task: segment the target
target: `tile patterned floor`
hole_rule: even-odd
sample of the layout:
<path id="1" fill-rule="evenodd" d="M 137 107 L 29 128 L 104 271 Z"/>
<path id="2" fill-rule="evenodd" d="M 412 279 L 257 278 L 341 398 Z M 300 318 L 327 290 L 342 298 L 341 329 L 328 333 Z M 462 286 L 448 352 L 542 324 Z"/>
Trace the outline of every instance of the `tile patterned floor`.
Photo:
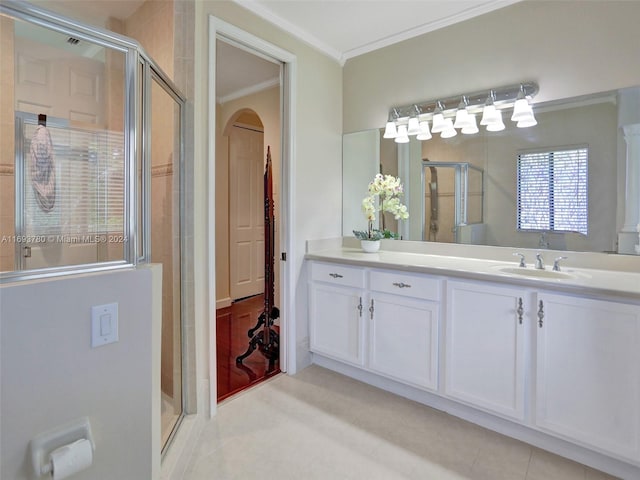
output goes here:
<path id="1" fill-rule="evenodd" d="M 205 425 L 184 476 L 184 480 L 252 480 L 312 480 L 390 480 L 399 479 L 470 480 L 609 480 L 613 477 L 448 415 L 316 366 L 312 366 L 293 376 L 280 375 L 220 404 L 217 417 Z"/>

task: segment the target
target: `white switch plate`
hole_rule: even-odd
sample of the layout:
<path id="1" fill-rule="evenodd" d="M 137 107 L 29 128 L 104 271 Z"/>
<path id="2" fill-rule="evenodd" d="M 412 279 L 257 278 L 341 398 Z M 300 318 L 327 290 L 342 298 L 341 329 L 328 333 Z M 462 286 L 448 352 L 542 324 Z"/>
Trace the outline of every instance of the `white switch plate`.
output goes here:
<path id="1" fill-rule="evenodd" d="M 109 304 L 94 306 L 91 309 L 91 321 L 92 325 L 91 342 L 92 348 L 103 346 L 118 341 L 118 303 Z"/>

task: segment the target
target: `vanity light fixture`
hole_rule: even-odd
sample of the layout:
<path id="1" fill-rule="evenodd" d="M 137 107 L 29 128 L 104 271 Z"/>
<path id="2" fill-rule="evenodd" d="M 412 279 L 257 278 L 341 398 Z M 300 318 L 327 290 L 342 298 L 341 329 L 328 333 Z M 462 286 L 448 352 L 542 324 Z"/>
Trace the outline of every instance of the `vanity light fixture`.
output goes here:
<path id="1" fill-rule="evenodd" d="M 383 138 L 396 138 L 398 134 L 396 124 L 396 122 L 399 117 L 398 111 L 394 108 L 392 113 L 393 117 L 393 120 L 390 114 L 390 116 L 385 128 L 385 132 L 384 133 Z"/>
<path id="2" fill-rule="evenodd" d="M 398 143 L 408 143 L 410 140 L 408 136 L 408 132 L 407 125 L 402 124 L 404 125 L 399 125 L 397 129 L 397 135 L 395 138 L 395 142 Z"/>
<path id="3" fill-rule="evenodd" d="M 429 128 L 429 122 L 426 120 L 424 120 L 419 123 L 420 127 L 420 131 L 416 137 L 419 140 L 428 140 L 432 138 L 432 135 Z"/>
<path id="4" fill-rule="evenodd" d="M 502 123 L 502 119 L 501 114 L 498 110 L 495 105 L 495 94 L 494 90 L 491 90 L 484 105 L 482 117 L 479 125 L 488 126 Z"/>
<path id="5" fill-rule="evenodd" d="M 526 97 L 523 89 L 521 89 L 515 103 L 511 120 L 517 122 L 517 127 L 522 128 L 533 126 L 537 124 L 533 111 Z"/>
<path id="6" fill-rule="evenodd" d="M 472 113 L 468 114 L 469 120 L 469 124 L 461 129 L 461 133 L 464 134 L 474 134 L 479 132 L 479 130 L 476 121 L 476 115 Z"/>
<path id="7" fill-rule="evenodd" d="M 436 133 L 440 133 L 442 138 L 451 138 L 457 134 L 457 129 L 464 134 L 479 133 L 477 122 L 478 115 L 482 115 L 480 125 L 485 126 L 487 131 L 496 132 L 506 128 L 502 118 L 502 112 L 513 109 L 511 120 L 515 122 L 518 128 L 525 128 L 537 124 L 530 101 L 540 91 L 536 82 L 524 82 L 519 84 L 482 91 L 399 107 L 392 108 L 389 113 L 389 120 L 386 125 L 384 138 L 394 138 L 399 143 L 407 143 L 410 135 L 416 135 L 418 140 L 429 140 Z M 428 129 L 431 120 L 431 130 Z"/>
<path id="8" fill-rule="evenodd" d="M 420 133 L 420 129 L 418 117 L 420 113 L 420 111 L 418 107 L 414 105 L 415 110 L 415 114 L 409 118 L 407 129 L 408 136 L 409 135 L 416 135 Z"/>
<path id="9" fill-rule="evenodd" d="M 443 121 L 445 122 L 445 126 L 440 135 L 442 139 L 443 138 L 451 138 L 457 135 L 457 132 L 454 126 L 453 122 L 451 118 L 447 118 Z"/>
<path id="10" fill-rule="evenodd" d="M 471 121 L 470 114 L 467 109 L 468 100 L 464 94 L 459 105 L 455 115 L 455 121 L 453 126 L 460 129 L 471 126 Z"/>
<path id="11" fill-rule="evenodd" d="M 439 133 L 443 131 L 447 126 L 447 125 L 444 119 L 444 113 L 443 115 L 444 106 L 441 101 L 437 100 L 433 115 L 431 133 Z"/>

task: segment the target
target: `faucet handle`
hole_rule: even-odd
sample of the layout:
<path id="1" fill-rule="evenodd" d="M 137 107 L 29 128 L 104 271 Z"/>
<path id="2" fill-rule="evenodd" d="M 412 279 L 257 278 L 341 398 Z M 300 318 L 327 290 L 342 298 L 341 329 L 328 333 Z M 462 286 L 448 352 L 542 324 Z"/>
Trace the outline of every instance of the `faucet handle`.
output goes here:
<path id="1" fill-rule="evenodd" d="M 517 252 L 512 254 L 514 255 L 512 256 L 520 256 L 520 260 L 519 267 L 526 267 L 525 258 L 525 256 L 521 253 Z"/>
<path id="2" fill-rule="evenodd" d="M 559 256 L 561 257 L 557 257 L 554 261 L 553 267 L 553 271 L 561 271 L 559 262 L 564 259 L 565 259 L 569 258 L 565 256 Z"/>

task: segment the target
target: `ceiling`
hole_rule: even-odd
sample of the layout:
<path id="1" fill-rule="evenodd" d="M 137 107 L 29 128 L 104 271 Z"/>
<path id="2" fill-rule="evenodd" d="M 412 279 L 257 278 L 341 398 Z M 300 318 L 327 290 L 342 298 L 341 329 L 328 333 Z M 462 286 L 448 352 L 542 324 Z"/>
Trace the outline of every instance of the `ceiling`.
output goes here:
<path id="1" fill-rule="evenodd" d="M 521 0 L 233 0 L 238 4 L 276 25 L 342 63 L 352 57 L 456 23 L 515 3 Z"/>

